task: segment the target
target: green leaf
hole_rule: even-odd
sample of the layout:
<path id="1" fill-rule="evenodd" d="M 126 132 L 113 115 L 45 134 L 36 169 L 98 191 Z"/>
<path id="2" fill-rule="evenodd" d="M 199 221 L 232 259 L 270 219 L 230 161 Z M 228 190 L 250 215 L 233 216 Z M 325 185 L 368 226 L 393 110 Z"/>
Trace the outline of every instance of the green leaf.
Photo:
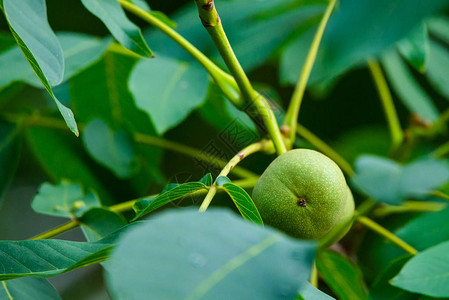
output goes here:
<path id="1" fill-rule="evenodd" d="M 54 287 L 47 280 L 40 278 L 34 278 L 30 277 L 28 278 L 21 278 L 12 280 L 4 281 L 0 283 L 0 300 L 25 300 L 29 299 L 50 300 L 59 300 L 61 299 Z"/>
<path id="2" fill-rule="evenodd" d="M 437 188 L 449 180 L 449 169 L 445 161 L 428 158 L 419 160 L 404 166 L 402 166 L 392 160 L 385 158 L 367 155 L 363 155 L 358 158 L 355 164 L 355 174 L 351 179 L 356 188 L 377 201 L 392 204 L 398 204 L 410 197 L 425 198 L 430 191 Z"/>
<path id="3" fill-rule="evenodd" d="M 84 242 L 77 242 L 61 240 L 26 240 L 24 241 L 0 241 L 0 261 L 4 268 L 0 269 L 0 280 L 6 280 L 24 277 L 49 277 L 61 274 L 74 269 L 83 267 L 104 261 L 108 258 L 108 255 L 113 246 L 112 244 L 103 244 L 99 242 L 94 243 Z"/>
<path id="4" fill-rule="evenodd" d="M 326 283 L 338 297 L 338 299 L 344 300 L 363 299 L 368 299 L 368 297 L 363 279 L 362 273 L 358 267 L 348 259 L 340 254 L 332 251 L 322 251 L 317 254 L 317 262 L 316 260 L 317 267 L 323 279 Z"/>
<path id="5" fill-rule="evenodd" d="M 445 241 L 449 240 L 449 225 L 447 221 L 449 218 L 449 207 L 441 211 L 429 213 L 412 220 L 398 229 L 395 233 L 396 235 L 418 250 L 421 251 Z M 425 234 L 422 233 L 424 229 Z"/>
<path id="6" fill-rule="evenodd" d="M 219 176 L 217 179 L 217 185 L 224 189 L 225 192 L 230 196 L 243 218 L 254 223 L 263 225 L 263 221 L 254 203 L 251 198 L 245 190 L 239 186 L 234 184 L 225 176 Z"/>
<path id="7" fill-rule="evenodd" d="M 199 181 L 200 182 L 207 186 L 211 186 L 213 182 L 213 179 L 211 173 L 208 173 L 202 177 Z"/>
<path id="8" fill-rule="evenodd" d="M 88 10 L 102 21 L 117 41 L 130 50 L 133 51 L 142 56 L 149 57 L 154 55 L 146 43 L 139 28 L 129 20 L 118 2 L 119 1 L 101 0 L 80 0 L 86 8 Z"/>
<path id="9" fill-rule="evenodd" d="M 74 116 L 71 110 L 59 102 L 52 90 L 51 85 L 55 85 L 61 82 L 63 78 L 64 68 L 64 63 L 62 49 L 54 33 L 50 27 L 47 20 L 45 0 L 24 0 L 19 3 L 13 0 L 3 0 L 3 9 L 12 33 L 23 53 L 47 91 L 54 100 L 67 125 L 74 134 L 78 137 L 79 133 Z"/>
<path id="10" fill-rule="evenodd" d="M 449 73 L 449 51 L 438 43 L 431 41 L 430 46 L 429 58 L 425 75 L 429 81 L 437 91 L 447 98 L 449 98 L 449 81 L 448 77 Z"/>
<path id="11" fill-rule="evenodd" d="M 392 280 L 392 284 L 397 287 L 411 292 L 428 295 L 428 296 L 445 298 L 449 296 L 449 242 L 445 242 L 419 253 L 406 263 L 399 274 Z"/>
<path id="12" fill-rule="evenodd" d="M 58 182 L 64 178 L 73 182 L 79 182 L 86 190 L 95 190 L 105 204 L 110 203 L 112 198 L 109 192 L 98 179 L 94 171 L 89 165 L 89 157 L 83 151 L 76 139 L 71 135 L 50 129 L 38 128 L 28 128 L 26 134 L 28 144 L 34 155 L 46 173 L 49 175 L 53 182 Z"/>
<path id="13" fill-rule="evenodd" d="M 171 128 L 177 125 L 187 117 L 191 111 L 202 104 L 206 94 L 209 81 L 207 74 L 198 64 L 183 62 L 173 59 L 159 56 L 156 60 L 142 60 L 137 63 L 130 76 L 129 83 L 129 88 L 134 97 L 137 106 L 142 110 L 149 114 L 158 133 L 162 134 Z"/>
<path id="14" fill-rule="evenodd" d="M 69 182 L 63 180 L 57 185 L 53 185 L 49 183 L 43 183 L 40 187 L 38 193 L 34 198 L 31 204 L 33 210 L 38 213 L 60 217 L 71 218 L 75 215 L 88 210 L 91 208 L 101 206 L 100 199 L 92 192 L 85 194 L 79 184 Z"/>
<path id="15" fill-rule="evenodd" d="M 423 23 L 413 30 L 405 39 L 401 40 L 398 44 L 398 48 L 400 52 L 407 61 L 416 69 L 421 72 L 424 72 L 426 68 L 426 62 L 429 55 L 429 38 L 426 25 Z"/>
<path id="16" fill-rule="evenodd" d="M 449 43 L 449 19 L 446 17 L 433 17 L 435 18 L 430 18 L 426 24 L 427 24 L 428 28 L 431 33 L 447 43 Z"/>
<path id="17" fill-rule="evenodd" d="M 94 119 L 87 124 L 82 135 L 84 145 L 89 153 L 98 163 L 114 172 L 119 177 L 124 178 L 128 178 L 136 174 L 138 170 L 138 163 L 135 151 L 129 134 L 123 130 L 112 130 L 106 123 L 99 119 Z"/>
<path id="18" fill-rule="evenodd" d="M 100 38 L 81 33 L 69 32 L 58 32 L 56 35 L 61 45 L 63 51 L 64 57 L 65 68 L 63 81 L 66 81 L 97 61 L 105 52 L 111 43 L 111 38 Z"/>
<path id="19" fill-rule="evenodd" d="M 336 300 L 313 286 L 313 285 L 307 282 L 306 284 L 302 285 L 302 287 L 299 292 L 300 296 L 302 299 L 309 300 Z"/>
<path id="20" fill-rule="evenodd" d="M 161 300 L 172 299 L 294 299 L 298 291 L 309 277 L 314 255 L 315 246 L 313 242 L 293 239 L 276 230 L 255 225 L 245 221 L 226 210 L 210 208 L 206 213 L 199 213 L 194 209 L 185 209 L 161 213 L 133 230 L 128 231 L 120 240 L 109 263 L 107 277 L 107 282 L 114 299 L 142 299 L 149 298 Z"/>
<path id="21" fill-rule="evenodd" d="M 174 186 L 170 184 L 158 195 L 156 197 L 146 198 L 141 199 L 134 204 L 133 208 L 136 213 L 136 217 L 133 219 L 135 220 L 140 218 L 154 210 L 170 202 L 184 197 L 198 191 L 203 190 L 207 190 L 207 186 L 203 176 L 203 179 L 197 182 L 190 182 L 181 184 Z M 206 183 L 210 183 L 209 178 L 208 178 Z M 208 173 L 207 177 L 211 176 Z"/>
<path id="22" fill-rule="evenodd" d="M 394 90 L 398 95 L 403 104 L 412 112 L 417 114 L 427 120 L 433 122 L 438 119 L 439 114 L 432 100 L 418 83 L 399 55 L 396 51 L 390 51 L 382 57 L 382 63 L 385 69 L 386 74 Z"/>
<path id="23" fill-rule="evenodd" d="M 110 39 L 106 38 L 102 39 L 83 34 L 68 32 L 61 32 L 56 35 L 63 50 L 65 69 L 63 82 L 67 80 L 97 60 L 103 54 L 110 43 Z M 24 57 L 18 46 L 11 49 L 0 54 L 0 72 L 4 75 L 0 77 L 0 87 L 4 87 L 16 81 L 22 81 L 40 89 L 43 85 L 36 76 L 33 70 Z"/>
<path id="24" fill-rule="evenodd" d="M 92 208 L 87 211 L 78 219 L 81 225 L 81 228 L 88 241 L 91 242 L 97 241 L 111 234 L 124 227 L 127 223 L 125 219 L 120 215 L 112 211 L 105 208 L 101 208 Z"/>
<path id="25" fill-rule="evenodd" d="M 118 129 L 133 133 L 138 132 L 150 136 L 156 135 L 154 128 L 147 114 L 139 110 L 136 106 L 131 95 L 128 90 L 127 83 L 127 79 L 136 60 L 135 58 L 119 55 L 109 52 L 107 52 L 102 60 L 99 61 L 70 80 L 70 100 L 75 113 L 80 122 L 87 123 L 94 119 L 101 119 L 114 129 Z M 135 149 L 138 161 L 143 162 L 138 173 L 132 180 L 131 185 L 139 195 L 146 193 L 150 184 L 155 179 L 162 183 L 164 180 L 159 165 L 162 152 L 161 148 L 144 145 L 137 145 Z"/>
<path id="26" fill-rule="evenodd" d="M 382 300 L 386 299 L 405 300 L 412 300 L 416 299 L 416 295 L 412 295 L 407 293 L 403 290 L 399 289 L 395 287 L 390 284 L 390 280 L 398 273 L 411 256 L 407 255 L 396 259 L 380 274 L 377 277 L 374 281 L 369 291 L 369 295 L 371 300 Z"/>
<path id="27" fill-rule="evenodd" d="M 19 134 L 20 133 L 20 129 L 17 125 L 13 124 L 4 123 L 0 122 L 0 201 L 6 189 L 12 180 L 19 161 L 21 149 L 21 142 Z"/>

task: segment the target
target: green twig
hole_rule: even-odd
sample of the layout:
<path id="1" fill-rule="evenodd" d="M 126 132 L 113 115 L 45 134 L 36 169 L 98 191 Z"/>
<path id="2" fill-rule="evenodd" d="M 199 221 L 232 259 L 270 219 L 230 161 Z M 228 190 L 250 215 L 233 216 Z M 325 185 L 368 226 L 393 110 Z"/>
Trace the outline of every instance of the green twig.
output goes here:
<path id="1" fill-rule="evenodd" d="M 330 158 L 335 161 L 346 174 L 351 177 L 355 173 L 351 166 L 346 160 L 327 144 L 317 136 L 310 131 L 302 125 L 298 124 L 297 133 L 310 143 L 320 151 L 325 154 Z"/>
<path id="2" fill-rule="evenodd" d="M 227 162 L 219 158 L 209 154 L 201 152 L 200 150 L 175 142 L 164 139 L 159 137 L 147 135 L 142 133 L 135 133 L 134 136 L 136 142 L 142 144 L 159 147 L 171 151 L 195 158 L 202 161 L 221 167 L 225 166 Z M 37 114 L 33 114 L 23 121 L 24 124 L 30 126 L 36 126 L 63 130 L 67 130 L 67 127 L 64 121 L 55 118 L 42 116 Z M 240 167 L 238 167 L 232 170 L 233 174 L 243 178 L 250 177 L 257 177 L 258 175 L 250 171 Z M 2 113 L 0 117 L 5 120 L 14 123 L 23 120 L 24 116 L 10 113 Z M 85 124 L 81 123 L 77 123 L 80 132 L 84 130 Z"/>
<path id="3" fill-rule="evenodd" d="M 399 213 L 418 212 L 434 212 L 439 211 L 447 207 L 445 203 L 422 201 L 406 201 L 401 205 L 390 205 L 386 204 L 377 208 L 373 212 L 373 216 L 379 217 L 383 217 L 387 216 L 391 214 Z"/>
<path id="4" fill-rule="evenodd" d="M 310 282 L 313 287 L 318 288 L 318 284 L 319 280 L 318 275 L 318 271 L 316 266 L 316 262 L 314 261 L 312 268 Z"/>
<path id="5" fill-rule="evenodd" d="M 156 17 L 141 9 L 132 3 L 124 0 L 117 0 L 123 8 L 141 18 L 150 24 L 154 26 L 184 49 L 188 53 L 199 63 L 203 66 L 203 68 L 207 71 L 224 94 L 231 102 L 236 107 L 241 110 L 245 108 L 245 103 L 239 97 L 240 92 L 234 79 L 228 74 L 221 69 L 200 51 L 174 30 Z"/>
<path id="6" fill-rule="evenodd" d="M 389 240 L 397 246 L 399 247 L 408 253 L 412 255 L 416 255 L 418 252 L 417 250 L 408 244 L 404 241 L 388 230 L 372 220 L 364 216 L 358 216 L 357 220 L 364 225 Z"/>
<path id="7" fill-rule="evenodd" d="M 449 195 L 446 194 L 440 191 L 432 191 L 431 190 L 430 195 L 433 196 L 443 199 L 447 201 L 449 201 Z"/>
<path id="8" fill-rule="evenodd" d="M 384 76 L 380 66 L 375 60 L 368 60 L 368 65 L 380 97 L 385 114 L 389 127 L 391 137 L 392 147 L 393 152 L 400 146 L 403 140 L 403 132 L 399 120 L 387 82 Z"/>
<path id="9" fill-rule="evenodd" d="M 266 99 L 254 90 L 248 78 L 234 53 L 224 30 L 213 0 L 195 0 L 201 21 L 211 37 L 214 43 L 230 72 L 235 79 L 244 100 L 247 105 L 246 111 L 253 119 L 258 116 L 261 117 L 272 140 L 275 148 L 278 155 L 284 154 L 287 150 L 273 112 Z M 253 115 L 251 105 L 257 110 L 257 116 Z"/>
<path id="10" fill-rule="evenodd" d="M 273 147 L 273 143 L 263 140 L 252 144 L 246 147 L 234 156 L 226 165 L 222 170 L 217 177 L 222 176 L 227 176 L 232 169 L 240 162 L 245 158 L 250 155 L 256 152 L 261 151 L 267 150 L 271 147 Z M 210 188 L 199 209 L 200 213 L 206 211 L 210 204 L 217 191 L 216 179 L 213 184 Z"/>
<path id="11" fill-rule="evenodd" d="M 59 235 L 63 233 L 79 226 L 80 224 L 77 219 L 72 219 L 72 220 L 64 224 L 47 231 L 32 238 L 33 240 L 38 239 L 47 239 Z M 129 211 L 133 209 L 133 205 L 142 198 L 138 198 L 140 199 L 136 199 L 116 204 L 109 207 L 109 210 L 118 213 Z M 249 188 L 253 187 L 256 183 L 259 177 L 251 177 L 251 178 L 240 180 L 235 180 L 233 183 L 243 188 Z M 198 195 L 202 193 L 206 193 L 206 190 L 199 190 L 197 194 Z M 153 194 L 155 195 L 146 196 L 145 198 L 155 197 L 159 194 Z"/>
<path id="12" fill-rule="evenodd" d="M 316 32 L 308 53 L 306 60 L 292 96 L 288 109 L 285 116 L 284 123 L 285 126 L 289 127 L 289 137 L 290 145 L 293 145 L 295 138 L 299 112 L 302 100 L 306 89 L 307 83 L 311 73 L 317 54 L 322 37 L 326 26 L 328 21 L 337 0 L 330 0 L 330 1 Z"/>

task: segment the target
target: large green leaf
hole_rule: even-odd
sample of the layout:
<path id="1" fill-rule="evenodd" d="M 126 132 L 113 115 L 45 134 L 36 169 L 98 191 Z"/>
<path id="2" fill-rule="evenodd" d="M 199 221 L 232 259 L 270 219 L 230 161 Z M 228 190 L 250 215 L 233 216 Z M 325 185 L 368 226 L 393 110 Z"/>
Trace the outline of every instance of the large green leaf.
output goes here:
<path id="1" fill-rule="evenodd" d="M 39 278 L 30 278 L 22 278 L 0 282 L 0 300 L 26 300 L 30 299 L 49 300 L 59 300 L 61 299 L 54 287 L 45 279 Z"/>
<path id="2" fill-rule="evenodd" d="M 110 244 L 104 244 L 100 242 L 91 243 L 87 242 L 77 242 L 61 240 L 26 240 L 24 241 L 0 241 L 0 261 L 3 267 L 0 271 L 0 280 L 5 280 L 23 277 L 50 277 L 75 269 L 101 262 L 108 258 L 108 254 L 114 245 Z"/>
<path id="3" fill-rule="evenodd" d="M 78 219 L 81 225 L 81 228 L 88 241 L 91 242 L 97 241 L 111 234 L 124 227 L 127 223 L 125 219 L 120 215 L 112 211 L 105 208 L 98 208 L 93 208 L 87 211 Z"/>
<path id="4" fill-rule="evenodd" d="M 107 281 L 114 299 L 139 299 L 152 298 L 161 300 L 168 299 L 294 299 L 298 291 L 309 277 L 315 250 L 314 243 L 293 239 L 276 230 L 249 223 L 229 211 L 211 208 L 204 214 L 192 209 L 184 209 L 162 213 L 130 231 L 121 238 L 108 265 Z"/>
<path id="5" fill-rule="evenodd" d="M 441 211 L 425 214 L 409 222 L 398 229 L 395 234 L 404 240 L 418 250 L 421 251 L 445 241 L 449 240 L 449 225 L 447 221 L 449 218 L 449 207 Z M 423 230 L 425 230 L 426 234 L 422 234 Z"/>
<path id="6" fill-rule="evenodd" d="M 98 179 L 94 171 L 89 165 L 88 156 L 82 150 L 77 140 L 63 132 L 41 128 L 29 128 L 26 133 L 27 141 L 36 158 L 53 182 L 58 182 L 62 179 L 66 179 L 75 182 L 79 182 L 82 186 L 88 190 L 95 190 L 105 204 L 110 203 L 111 196 L 109 192 Z"/>
<path id="7" fill-rule="evenodd" d="M 404 166 L 386 158 L 367 155 L 363 155 L 358 158 L 355 164 L 355 174 L 352 178 L 353 184 L 362 192 L 373 198 L 374 200 L 391 204 L 398 204 L 410 197 L 425 198 L 430 191 L 437 188 L 449 180 L 449 169 L 445 161 L 428 158 L 419 160 Z"/>
<path id="8" fill-rule="evenodd" d="M 150 57 L 154 55 L 146 43 L 139 28 L 134 23 L 129 20 L 120 5 L 118 1 L 102 0 L 80 0 L 83 4 L 90 12 L 96 16 L 103 22 L 114 37 L 118 41 L 125 47 L 143 56 Z"/>
<path id="9" fill-rule="evenodd" d="M 232 183 L 226 176 L 221 176 L 217 178 L 217 183 L 231 198 L 241 214 L 243 218 L 254 223 L 263 225 L 263 221 L 254 203 L 251 198 L 245 190 L 237 185 Z"/>
<path id="10" fill-rule="evenodd" d="M 392 284 L 395 286 L 411 292 L 428 295 L 434 297 L 446 298 L 449 297 L 449 242 L 445 242 L 428 249 L 418 254 L 405 264 L 400 273 L 392 280 Z"/>
<path id="11" fill-rule="evenodd" d="M 136 174 L 138 170 L 138 163 L 135 151 L 129 134 L 123 130 L 111 130 L 106 123 L 99 119 L 94 119 L 88 123 L 83 132 L 83 142 L 88 152 L 97 162 L 113 171 L 118 177 L 124 178 L 128 178 Z"/>
<path id="12" fill-rule="evenodd" d="M 305 283 L 299 291 L 300 297 L 298 300 L 302 299 L 307 300 L 335 300 L 335 299 L 316 288 L 312 285 L 308 283 Z"/>
<path id="13" fill-rule="evenodd" d="M 188 116 L 191 111 L 202 104 L 205 98 L 209 82 L 207 74 L 198 64 L 194 63 L 182 62 L 175 59 L 160 56 L 152 60 L 142 60 L 137 63 L 130 76 L 129 81 L 129 88 L 134 97 L 137 106 L 142 110 L 149 114 L 158 133 L 162 134 L 169 129 L 177 125 Z"/>
<path id="14" fill-rule="evenodd" d="M 369 299 L 367 293 L 363 279 L 362 273 L 358 267 L 347 258 L 335 252 L 325 250 L 327 251 L 320 251 L 317 255 L 317 260 L 316 262 L 318 270 L 326 283 L 341 300 L 365 299 Z"/>
<path id="15" fill-rule="evenodd" d="M 20 157 L 21 143 L 20 137 L 19 135 L 20 129 L 17 125 L 0 122 L 0 201 L 7 187 L 12 180 Z"/>
<path id="16" fill-rule="evenodd" d="M 399 55 L 396 51 L 390 51 L 382 57 L 382 63 L 385 69 L 386 74 L 394 90 L 407 108 L 412 112 L 431 122 L 436 121 L 439 115 L 438 111 L 433 103 L 432 99 L 430 98 L 416 80 Z"/>
<path id="17" fill-rule="evenodd" d="M 428 62 L 428 66 L 425 74 L 430 82 L 434 87 L 437 91 L 447 98 L 449 98 L 449 52 L 447 48 L 442 46 L 439 43 L 431 41 L 430 45 L 430 49 Z"/>
<path id="18" fill-rule="evenodd" d="M 136 213 L 135 219 L 140 218 L 154 210 L 170 202 L 184 197 L 198 191 L 203 190 L 207 190 L 208 186 L 212 185 L 211 175 L 207 174 L 199 181 L 195 182 L 191 182 L 180 184 L 170 184 L 166 186 L 162 192 L 158 195 L 154 197 L 141 199 L 134 204 L 133 208 Z"/>
<path id="19" fill-rule="evenodd" d="M 436 17 L 428 20 L 426 24 L 427 24 L 429 31 L 440 39 L 448 43 L 449 43 L 449 19 L 446 17 Z"/>
<path id="20" fill-rule="evenodd" d="M 377 276 L 369 290 L 369 295 L 371 300 L 382 300 L 386 299 L 405 300 L 415 300 L 417 299 L 416 295 L 412 295 L 403 290 L 399 289 L 395 287 L 390 284 L 390 280 L 396 275 L 404 265 L 410 258 L 410 256 L 405 256 L 394 260 L 382 273 Z"/>
<path id="21" fill-rule="evenodd" d="M 63 180 L 57 185 L 52 185 L 48 183 L 43 183 L 40 187 L 38 193 L 34 198 L 31 204 L 33 210 L 39 213 L 60 217 L 71 218 L 75 215 L 76 217 L 81 212 L 88 211 L 90 208 L 102 206 L 97 196 L 92 192 L 85 194 L 80 185 Z"/>
<path id="22" fill-rule="evenodd" d="M 107 52 L 103 59 L 82 72 L 70 80 L 70 98 L 74 111 L 81 122 L 87 123 L 94 119 L 100 119 L 116 130 L 125 130 L 129 132 L 137 132 L 152 136 L 155 135 L 154 127 L 146 113 L 139 110 L 136 106 L 128 90 L 127 83 L 127 79 L 136 59 Z M 159 167 L 159 162 L 162 152 L 160 148 L 144 145 L 135 149 L 138 160 L 142 162 L 140 172 L 133 178 L 132 185 L 139 194 L 147 193 L 148 185 L 154 178 L 159 180 L 162 176 Z M 102 147 L 109 147 L 103 144 Z"/>
<path id="23" fill-rule="evenodd" d="M 63 51 L 54 33 L 50 27 L 47 20 L 46 7 L 45 0 L 24 0 L 19 2 L 12 0 L 3 0 L 3 10 L 14 37 L 25 56 L 47 91 L 54 100 L 67 125 L 74 134 L 78 136 L 79 134 L 75 119 L 71 110 L 59 102 L 53 92 L 51 85 L 55 85 L 61 82 L 63 78 L 64 68 Z"/>
<path id="24" fill-rule="evenodd" d="M 412 31 L 405 39 L 401 40 L 398 44 L 398 48 L 400 52 L 409 63 L 420 72 L 424 72 L 426 68 L 426 62 L 429 55 L 429 38 L 426 25 L 423 23 Z"/>

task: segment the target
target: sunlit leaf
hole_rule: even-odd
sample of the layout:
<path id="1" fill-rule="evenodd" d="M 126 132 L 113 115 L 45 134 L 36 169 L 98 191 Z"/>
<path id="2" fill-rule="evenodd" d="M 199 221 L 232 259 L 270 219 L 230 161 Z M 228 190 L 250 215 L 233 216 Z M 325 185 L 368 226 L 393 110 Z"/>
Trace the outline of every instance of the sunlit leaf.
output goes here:
<path id="1" fill-rule="evenodd" d="M 184 209 L 159 214 L 143 224 L 130 231 L 121 238 L 108 267 L 107 282 L 114 299 L 135 299 L 152 298 L 161 300 L 172 299 L 294 299 L 298 291 L 309 277 L 314 255 L 314 243 L 290 238 L 276 230 L 255 225 L 245 221 L 229 211 L 211 208 L 205 213 L 199 213 L 194 209 Z"/>
<path id="2" fill-rule="evenodd" d="M 136 213 L 135 219 L 140 218 L 152 211 L 170 202 L 184 197 L 201 190 L 207 190 L 208 186 L 207 187 L 206 183 L 211 183 L 211 176 L 212 175 L 208 174 L 199 181 L 197 182 L 191 182 L 180 184 L 174 185 L 170 184 L 158 195 L 154 197 L 148 198 L 144 198 L 135 203 L 133 207 Z"/>
<path id="3" fill-rule="evenodd" d="M 16 279 L 0 282 L 0 300 L 25 300 L 29 299 L 50 300 L 59 300 L 61 299 L 54 287 L 45 279 L 28 277 L 29 278 L 22 278 Z"/>
<path id="4" fill-rule="evenodd" d="M 365 299 L 369 299 L 363 279 L 362 273 L 358 267 L 347 258 L 333 251 L 320 251 L 317 256 L 317 267 L 321 275 L 326 283 L 341 300 Z"/>
<path id="5" fill-rule="evenodd" d="M 355 170 L 356 174 L 352 177 L 352 181 L 356 188 L 378 201 L 393 204 L 398 204 L 410 197 L 425 198 L 431 190 L 437 188 L 449 180 L 449 169 L 445 161 L 428 158 L 419 160 L 404 166 L 403 166 L 389 159 L 375 156 L 363 155 L 358 158 L 355 164 Z"/>
<path id="6" fill-rule="evenodd" d="M 146 43 L 139 28 L 129 20 L 120 5 L 118 1 L 102 0 L 80 0 L 83 4 L 90 12 L 96 16 L 103 22 L 114 37 L 118 41 L 125 47 L 143 56 L 150 57 L 154 55 Z"/>
<path id="7" fill-rule="evenodd" d="M 26 0 L 18 2 L 13 0 L 3 0 L 3 10 L 7 19 L 12 33 L 23 53 L 47 91 L 54 100 L 67 125 L 74 134 L 78 136 L 79 132 L 72 111 L 61 103 L 59 101 L 54 94 L 51 85 L 55 85 L 61 82 L 63 78 L 64 68 L 63 51 L 54 33 L 50 27 L 47 20 L 46 7 L 45 0 Z"/>
<path id="8" fill-rule="evenodd" d="M 392 284 L 395 286 L 411 292 L 428 295 L 434 297 L 445 298 L 449 297 L 449 242 L 445 242 L 419 253 L 407 262 L 398 275 L 392 280 Z"/>
<path id="9" fill-rule="evenodd" d="M 394 90 L 407 108 L 412 112 L 417 114 L 422 117 L 422 118 L 432 122 L 436 120 L 439 114 L 431 98 L 426 93 L 424 89 L 419 84 L 396 51 L 391 51 L 383 56 L 382 61 L 387 76 Z"/>
<path id="10" fill-rule="evenodd" d="M 40 186 L 38 194 L 34 198 L 31 204 L 32 208 L 38 213 L 61 217 L 72 218 L 74 214 L 78 214 L 79 212 L 89 210 L 90 208 L 102 206 L 96 195 L 92 192 L 85 194 L 79 184 L 73 183 L 66 181 L 62 181 L 57 185 L 52 185 L 48 183 L 44 183 Z"/>
<path id="11" fill-rule="evenodd" d="M 399 51 L 410 64 L 420 72 L 424 72 L 426 68 L 426 62 L 429 55 L 429 39 L 426 25 L 423 22 L 423 24 L 414 29 L 407 37 L 399 42 L 398 47 Z"/>
<path id="12" fill-rule="evenodd" d="M 261 217 L 257 208 L 251 198 L 245 190 L 237 185 L 233 184 L 226 176 L 221 176 L 217 178 L 217 185 L 224 189 L 226 193 L 230 196 L 243 218 L 254 223 L 263 225 L 263 221 Z"/>
<path id="13" fill-rule="evenodd" d="M 99 119 L 96 119 L 89 122 L 85 128 L 82 136 L 84 145 L 89 153 L 97 162 L 113 171 L 118 177 L 125 178 L 132 177 L 138 170 L 138 162 L 136 159 L 136 154 L 129 134 L 123 130 L 114 130 L 108 127 L 106 123 Z"/>
<path id="14" fill-rule="evenodd" d="M 129 83 L 129 88 L 134 97 L 137 106 L 142 110 L 149 114 L 158 133 L 162 134 L 171 128 L 177 125 L 188 116 L 191 111 L 202 104 L 205 98 L 209 82 L 207 74 L 198 64 L 183 62 L 173 59 L 160 56 L 152 60 L 142 60 L 137 63 L 130 76 Z"/>

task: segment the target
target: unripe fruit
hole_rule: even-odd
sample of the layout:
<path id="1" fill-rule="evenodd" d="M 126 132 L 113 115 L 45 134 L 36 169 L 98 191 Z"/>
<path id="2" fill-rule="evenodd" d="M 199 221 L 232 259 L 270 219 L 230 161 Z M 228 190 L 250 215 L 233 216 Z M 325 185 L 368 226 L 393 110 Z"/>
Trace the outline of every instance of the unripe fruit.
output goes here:
<path id="1" fill-rule="evenodd" d="M 292 236 L 305 239 L 320 239 L 333 228 L 342 214 L 348 191 L 345 179 L 340 169 L 332 160 L 320 153 L 312 150 L 302 149 L 295 149 L 281 155 L 272 162 L 260 177 L 253 190 L 253 199 L 265 223 L 282 230 Z"/>
<path id="2" fill-rule="evenodd" d="M 340 218 L 331 230 L 321 239 L 319 243 L 319 247 L 328 247 L 332 245 L 337 242 L 344 237 L 351 227 L 353 222 L 354 208 L 355 208 L 354 199 L 351 191 L 348 186 L 348 193 L 343 212 Z"/>

